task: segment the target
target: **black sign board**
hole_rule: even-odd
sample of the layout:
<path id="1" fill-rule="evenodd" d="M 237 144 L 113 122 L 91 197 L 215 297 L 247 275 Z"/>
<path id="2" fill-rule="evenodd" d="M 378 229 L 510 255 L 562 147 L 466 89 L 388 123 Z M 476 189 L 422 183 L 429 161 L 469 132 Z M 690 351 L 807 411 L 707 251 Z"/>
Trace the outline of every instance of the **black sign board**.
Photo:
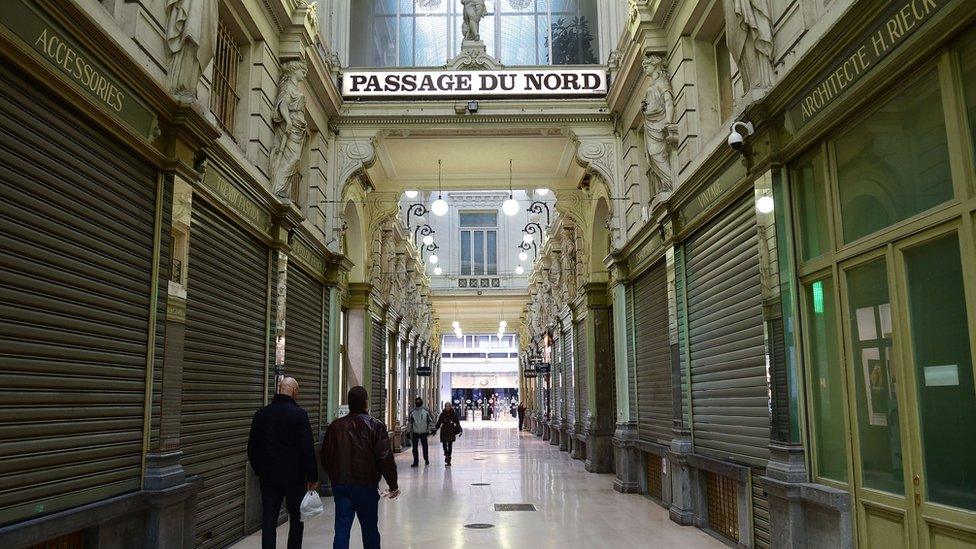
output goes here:
<path id="1" fill-rule="evenodd" d="M 430 377 L 432 374 L 432 368 L 429 366 L 418 366 L 416 369 L 416 374 L 421 377 Z"/>
<path id="2" fill-rule="evenodd" d="M 551 372 L 551 364 L 547 362 L 543 362 L 541 357 L 534 357 L 529 359 L 530 364 L 536 372 L 538 374 L 547 374 Z"/>

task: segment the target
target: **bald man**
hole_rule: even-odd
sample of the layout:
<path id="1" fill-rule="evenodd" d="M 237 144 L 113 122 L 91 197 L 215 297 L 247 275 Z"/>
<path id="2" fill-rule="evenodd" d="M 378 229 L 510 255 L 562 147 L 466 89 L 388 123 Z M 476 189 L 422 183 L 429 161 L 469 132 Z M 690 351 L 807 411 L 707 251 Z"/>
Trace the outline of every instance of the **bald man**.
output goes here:
<path id="1" fill-rule="evenodd" d="M 305 493 L 318 488 L 318 473 L 313 446 L 313 438 L 308 415 L 296 402 L 300 386 L 294 378 L 286 377 L 279 382 L 278 391 L 270 404 L 259 410 L 253 415 L 248 445 L 248 459 L 260 482 L 262 501 L 262 549 L 276 549 L 276 532 L 279 512 L 284 499 L 290 518 L 287 549 L 300 549 L 302 545 L 303 527 L 299 508 Z"/>

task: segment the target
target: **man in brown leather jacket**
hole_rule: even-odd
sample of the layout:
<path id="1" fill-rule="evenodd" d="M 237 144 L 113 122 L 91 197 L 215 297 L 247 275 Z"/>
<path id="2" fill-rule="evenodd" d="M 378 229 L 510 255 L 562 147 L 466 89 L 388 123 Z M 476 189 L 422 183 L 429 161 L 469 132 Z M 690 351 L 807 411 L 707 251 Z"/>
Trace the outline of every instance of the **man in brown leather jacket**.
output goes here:
<path id="1" fill-rule="evenodd" d="M 397 472 L 386 426 L 367 414 L 368 394 L 362 386 L 351 388 L 348 394 L 349 414 L 332 422 L 327 428 L 321 450 L 321 462 L 331 481 L 336 508 L 334 549 L 348 548 L 351 528 L 354 517 L 358 517 L 361 526 L 364 549 L 380 549 L 380 538 L 378 523 L 379 480 L 384 477 L 390 490 L 385 496 L 394 499 L 400 494 L 397 482 Z"/>

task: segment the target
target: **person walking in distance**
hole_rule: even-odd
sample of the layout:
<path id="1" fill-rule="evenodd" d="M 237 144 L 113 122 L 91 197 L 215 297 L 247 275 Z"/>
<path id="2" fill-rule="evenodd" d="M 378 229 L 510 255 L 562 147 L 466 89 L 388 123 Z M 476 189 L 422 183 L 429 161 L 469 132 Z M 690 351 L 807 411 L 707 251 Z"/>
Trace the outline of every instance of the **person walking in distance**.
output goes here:
<path id="1" fill-rule="evenodd" d="M 455 412 L 452 404 L 448 401 L 445 405 L 434 427 L 433 434 L 440 430 L 440 440 L 442 444 L 446 466 L 451 466 L 451 460 L 453 444 L 457 437 L 461 436 L 462 430 L 458 416 Z"/>
<path id="2" fill-rule="evenodd" d="M 419 396 L 415 400 L 415 408 L 411 411 L 410 416 L 408 421 L 411 437 L 413 460 L 411 467 L 416 467 L 419 465 L 418 442 L 422 445 L 424 461 L 426 465 L 429 465 L 428 445 L 428 436 L 432 429 L 434 420 L 430 412 L 423 405 L 423 401 Z"/>
<path id="3" fill-rule="evenodd" d="M 386 425 L 367 414 L 368 394 L 364 387 L 356 386 L 348 391 L 349 414 L 332 422 L 326 430 L 320 453 L 321 462 L 331 482 L 336 509 L 333 549 L 348 549 L 350 542 L 350 534 L 354 518 L 358 517 L 361 528 L 364 549 L 379 549 L 381 540 L 378 525 L 378 504 L 380 497 L 378 485 L 381 478 L 385 479 L 389 489 L 385 496 L 393 500 L 400 495 L 397 479 L 397 472 Z"/>
<path id="4" fill-rule="evenodd" d="M 519 402 L 517 409 L 518 423 L 518 427 L 519 431 L 523 430 L 525 416 L 527 409 L 524 403 Z"/>
<path id="5" fill-rule="evenodd" d="M 304 525 L 301 519 L 300 506 L 305 493 L 318 488 L 318 470 L 315 462 L 313 438 L 308 415 L 296 402 L 300 386 L 294 378 L 286 377 L 279 382 L 278 391 L 271 403 L 256 412 L 252 420 L 248 444 L 248 459 L 259 480 L 262 505 L 262 549 L 275 549 L 278 518 L 283 499 L 290 517 L 287 549 L 301 549 Z"/>

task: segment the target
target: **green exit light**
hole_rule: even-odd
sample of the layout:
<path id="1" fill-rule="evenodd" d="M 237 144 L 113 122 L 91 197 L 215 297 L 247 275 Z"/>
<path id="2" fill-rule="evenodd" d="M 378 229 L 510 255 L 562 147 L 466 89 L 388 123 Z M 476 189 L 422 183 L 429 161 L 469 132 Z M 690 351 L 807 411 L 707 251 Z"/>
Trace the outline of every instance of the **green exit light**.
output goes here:
<path id="1" fill-rule="evenodd" d="M 823 281 L 815 281 L 812 286 L 812 292 L 814 312 L 817 314 L 824 314 L 824 302 Z"/>

